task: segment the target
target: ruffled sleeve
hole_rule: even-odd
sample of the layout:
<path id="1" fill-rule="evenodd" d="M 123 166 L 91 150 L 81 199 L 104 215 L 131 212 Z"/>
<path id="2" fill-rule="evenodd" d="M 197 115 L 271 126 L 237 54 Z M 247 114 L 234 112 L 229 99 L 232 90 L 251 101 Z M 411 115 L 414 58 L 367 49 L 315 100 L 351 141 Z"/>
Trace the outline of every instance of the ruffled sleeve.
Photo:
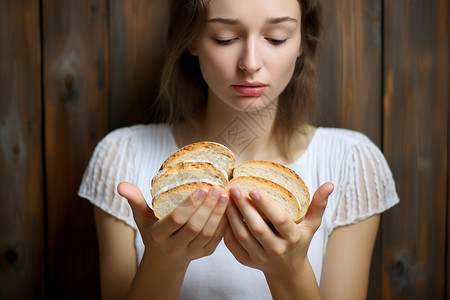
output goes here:
<path id="1" fill-rule="evenodd" d="M 324 217 L 325 224 L 325 229 L 328 235 L 337 227 L 356 223 L 378 213 L 385 211 L 399 202 L 392 174 L 385 158 L 380 149 L 367 138 L 361 142 L 352 145 L 345 155 L 338 176 L 333 197 L 329 202 Z"/>
<path id="2" fill-rule="evenodd" d="M 135 182 L 135 173 L 133 149 L 131 146 L 131 136 L 128 128 L 123 128 L 112 132 L 105 137 L 97 146 L 92 156 L 84 175 L 78 191 L 79 196 L 86 199 L 106 212 L 123 221 L 135 229 L 138 229 L 133 218 L 131 208 L 126 200 L 117 193 L 117 186 L 121 181 Z"/>

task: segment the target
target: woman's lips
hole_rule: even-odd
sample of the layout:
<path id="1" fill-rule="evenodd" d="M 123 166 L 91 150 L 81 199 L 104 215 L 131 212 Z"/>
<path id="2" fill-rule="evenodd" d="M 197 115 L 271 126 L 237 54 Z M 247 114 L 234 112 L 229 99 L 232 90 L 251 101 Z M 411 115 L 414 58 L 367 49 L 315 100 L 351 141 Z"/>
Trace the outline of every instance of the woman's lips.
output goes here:
<path id="1" fill-rule="evenodd" d="M 261 95 L 267 88 L 267 85 L 259 82 L 241 82 L 243 83 L 238 83 L 231 86 L 240 94 L 239 95 L 252 97 Z"/>

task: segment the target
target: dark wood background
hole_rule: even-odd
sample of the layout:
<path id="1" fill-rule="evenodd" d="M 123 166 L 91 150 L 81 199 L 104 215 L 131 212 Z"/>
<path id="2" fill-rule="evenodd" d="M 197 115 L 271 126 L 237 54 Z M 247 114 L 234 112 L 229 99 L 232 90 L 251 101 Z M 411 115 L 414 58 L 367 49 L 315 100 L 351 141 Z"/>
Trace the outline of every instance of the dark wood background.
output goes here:
<path id="1" fill-rule="evenodd" d="M 157 119 L 151 108 L 158 84 L 167 11 L 165 0 L 0 0 L 0 299 L 96 299 L 100 298 L 96 236 L 90 203 L 75 196 L 81 177 L 96 144 L 107 132 L 119 127 Z M 394 174 L 401 203 L 383 215 L 374 255 L 368 299 L 449 299 L 450 267 L 449 178 L 449 76 L 450 4 L 445 0 L 346 0 L 342 1 L 325 1 L 325 33 L 319 58 L 319 106 L 317 116 L 317 125 L 351 128 L 364 132 L 383 150 Z"/>

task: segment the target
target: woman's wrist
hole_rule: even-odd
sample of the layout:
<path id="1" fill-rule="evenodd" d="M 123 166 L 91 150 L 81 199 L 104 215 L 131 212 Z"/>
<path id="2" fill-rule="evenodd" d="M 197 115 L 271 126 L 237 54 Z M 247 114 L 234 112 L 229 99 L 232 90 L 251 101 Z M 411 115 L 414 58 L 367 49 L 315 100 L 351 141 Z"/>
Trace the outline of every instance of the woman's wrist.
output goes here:
<path id="1" fill-rule="evenodd" d="M 312 268 L 308 259 L 295 267 L 284 270 L 284 272 L 280 272 L 280 270 L 273 272 L 268 271 L 264 273 L 267 282 L 271 291 L 273 299 L 279 300 L 286 299 L 321 299 L 320 291 Z"/>
<path id="2" fill-rule="evenodd" d="M 140 268 L 161 274 L 167 273 L 173 275 L 179 273 L 185 273 L 189 265 L 190 261 L 184 260 L 171 259 L 168 257 L 161 257 L 145 250 L 141 261 L 139 267 Z"/>
<path id="3" fill-rule="evenodd" d="M 172 261 L 161 259 L 145 251 L 142 259 L 128 294 L 127 299 L 178 299 L 179 291 L 180 291 L 189 262 Z"/>

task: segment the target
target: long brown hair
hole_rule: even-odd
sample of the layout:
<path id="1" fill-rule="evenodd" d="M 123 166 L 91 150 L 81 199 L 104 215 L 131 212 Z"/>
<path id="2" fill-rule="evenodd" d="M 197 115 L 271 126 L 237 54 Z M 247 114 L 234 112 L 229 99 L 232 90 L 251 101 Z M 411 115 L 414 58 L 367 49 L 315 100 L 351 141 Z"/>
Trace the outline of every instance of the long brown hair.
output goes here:
<path id="1" fill-rule="evenodd" d="M 194 44 L 195 40 L 203 28 L 207 20 L 209 0 L 169 0 L 169 25 L 166 55 L 166 59 L 163 69 L 159 96 L 157 103 L 161 105 L 166 122 L 174 125 L 194 117 L 205 107 L 207 96 L 207 86 L 202 76 L 197 57 L 190 55 L 188 48 Z M 297 60 L 293 75 L 288 85 L 280 95 L 275 122 L 274 132 L 281 151 L 286 157 L 290 156 L 290 142 L 294 133 L 310 122 L 315 107 L 316 81 L 315 59 L 321 30 L 321 6 L 318 0 L 298 0 L 301 8 L 301 29 L 302 53 Z"/>

